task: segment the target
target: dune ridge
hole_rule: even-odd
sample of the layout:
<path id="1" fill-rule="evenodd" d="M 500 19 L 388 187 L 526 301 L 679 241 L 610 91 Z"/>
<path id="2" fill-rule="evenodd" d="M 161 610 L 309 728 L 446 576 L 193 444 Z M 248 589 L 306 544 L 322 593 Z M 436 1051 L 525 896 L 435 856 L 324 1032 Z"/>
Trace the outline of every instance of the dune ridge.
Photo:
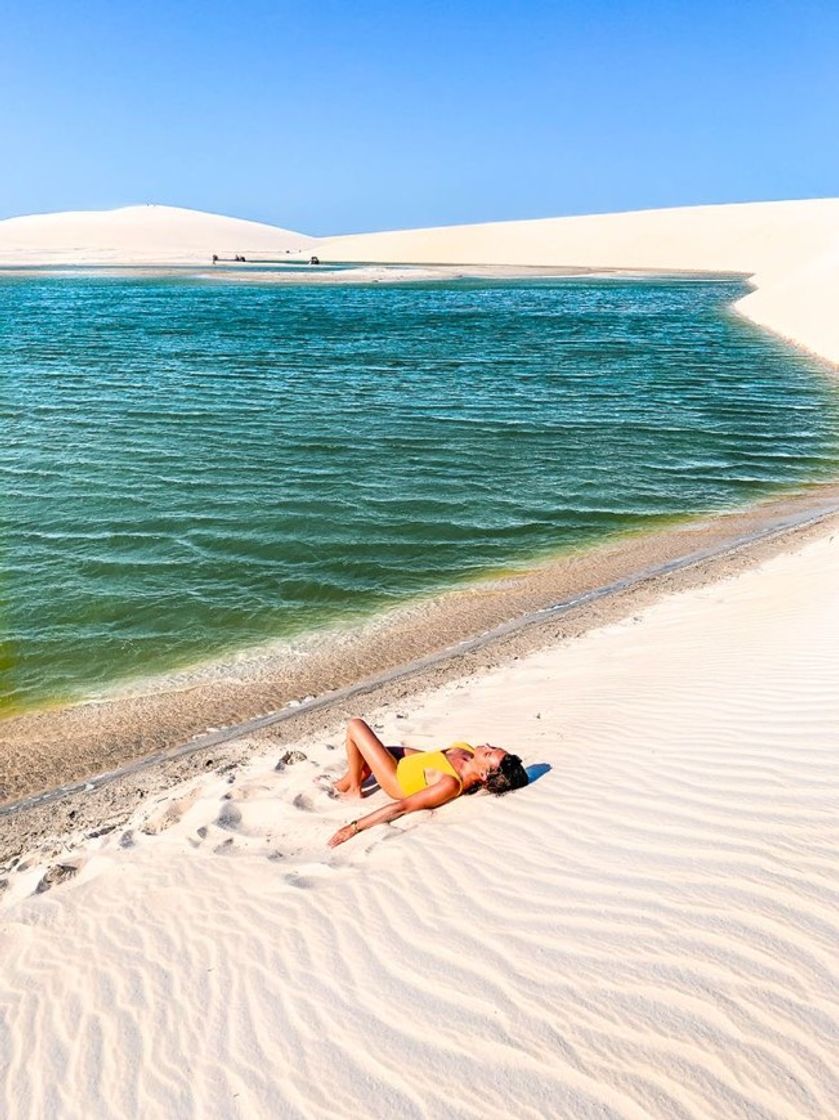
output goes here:
<path id="1" fill-rule="evenodd" d="M 229 259 L 238 255 L 265 257 L 302 251 L 315 240 L 305 235 L 271 225 L 188 209 L 150 204 L 124 207 L 105 211 L 77 211 L 23 216 L 0 220 L 0 266 L 87 265 L 208 264 L 213 254 Z"/>
<path id="2" fill-rule="evenodd" d="M 67 881 L 34 895 L 52 865 L 36 860 L 11 875 L 0 913 L 0 1011 L 11 1030 L 2 1090 L 4 1111 L 17 1118 L 110 1116 L 455 1117 L 601 1117 L 610 1120 L 705 1120 L 712 1115 L 767 1120 L 832 1120 L 837 1095 L 837 777 L 837 657 L 839 537 L 826 535 L 725 581 L 661 599 L 634 617 L 415 698 L 377 720 L 385 741 L 427 746 L 458 734 L 515 745 L 527 763 L 552 767 L 524 791 L 496 802 L 481 796 L 365 834 L 331 853 L 324 844 L 331 831 L 359 810 L 330 796 L 328 778 L 339 770 L 339 734 L 295 745 L 306 757 L 291 757 L 276 771 L 277 751 L 195 780 L 139 808 L 127 827 L 62 853 Z"/>

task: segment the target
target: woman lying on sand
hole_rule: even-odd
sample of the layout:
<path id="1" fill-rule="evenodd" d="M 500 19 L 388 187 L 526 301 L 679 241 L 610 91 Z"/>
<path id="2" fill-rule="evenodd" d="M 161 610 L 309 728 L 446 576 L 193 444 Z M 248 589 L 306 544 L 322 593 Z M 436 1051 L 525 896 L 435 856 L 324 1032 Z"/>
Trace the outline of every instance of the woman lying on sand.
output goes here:
<path id="1" fill-rule="evenodd" d="M 348 771 L 334 786 L 345 797 L 362 797 L 362 782 L 372 775 L 384 791 L 395 801 L 339 829 L 329 841 L 331 847 L 341 844 L 359 832 L 396 819 L 409 812 L 436 808 L 464 793 L 471 793 L 482 787 L 498 795 L 528 784 L 528 777 L 519 757 L 489 745 L 474 747 L 460 741 L 444 750 L 424 752 L 407 748 L 387 749 L 364 720 L 355 718 L 348 725 L 346 745 Z"/>

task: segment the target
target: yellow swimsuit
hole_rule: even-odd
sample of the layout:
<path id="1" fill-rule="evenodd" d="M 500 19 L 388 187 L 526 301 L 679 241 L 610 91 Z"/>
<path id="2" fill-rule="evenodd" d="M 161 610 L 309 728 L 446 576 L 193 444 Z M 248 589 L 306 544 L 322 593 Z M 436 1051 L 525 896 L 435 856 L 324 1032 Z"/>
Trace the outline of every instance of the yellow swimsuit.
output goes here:
<path id="1" fill-rule="evenodd" d="M 426 770 L 432 770 L 455 777 L 462 787 L 462 781 L 457 771 L 447 758 L 444 750 L 428 751 L 404 756 L 397 764 L 396 776 L 404 796 L 409 796 L 428 787 L 429 783 L 426 778 Z M 466 742 L 454 742 L 447 749 L 462 749 L 474 754 L 474 748 Z"/>

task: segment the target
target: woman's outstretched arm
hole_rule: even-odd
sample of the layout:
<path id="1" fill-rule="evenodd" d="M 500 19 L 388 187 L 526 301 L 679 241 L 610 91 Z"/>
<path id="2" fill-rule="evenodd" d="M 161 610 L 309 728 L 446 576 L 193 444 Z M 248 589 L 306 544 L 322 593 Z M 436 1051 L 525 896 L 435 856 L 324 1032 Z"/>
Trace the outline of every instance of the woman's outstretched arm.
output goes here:
<path id="1" fill-rule="evenodd" d="M 394 820 L 410 812 L 436 808 L 457 797 L 460 791 L 460 783 L 453 777 L 446 775 L 432 785 L 409 796 L 390 803 L 338 830 L 329 841 L 329 846 L 334 847 L 346 841 L 357 833 Z"/>

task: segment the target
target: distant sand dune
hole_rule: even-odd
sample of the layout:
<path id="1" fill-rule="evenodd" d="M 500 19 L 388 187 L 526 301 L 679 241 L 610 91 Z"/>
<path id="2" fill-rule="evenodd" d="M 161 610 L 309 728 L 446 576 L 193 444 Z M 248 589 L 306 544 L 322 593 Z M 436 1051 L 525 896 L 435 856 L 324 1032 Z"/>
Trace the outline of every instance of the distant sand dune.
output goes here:
<path id="1" fill-rule="evenodd" d="M 24 216 L 0 221 L 0 266 L 31 266 L 57 264 L 159 264 L 208 263 L 214 253 L 225 258 L 237 255 L 264 257 L 302 251 L 313 242 L 312 238 L 270 225 L 175 207 L 149 205 L 126 207 L 108 211 L 84 211 Z"/>
<path id="2" fill-rule="evenodd" d="M 61 857 L 82 867 L 65 882 L 31 898 L 47 867 L 33 865 L 13 876 L 3 908 L 0 1003 L 5 1019 L 3 1114 L 26 1117 L 230 1116 L 464 1118 L 602 1117 L 611 1120 L 836 1120 L 837 1075 L 837 790 L 839 786 L 837 662 L 839 538 L 823 538 L 727 581 L 664 599 L 637 617 L 449 686 L 381 719 L 385 740 L 425 745 L 458 735 L 516 745 L 528 762 L 553 768 L 526 790 L 498 801 L 478 797 L 371 832 L 330 854 L 325 839 L 354 809 L 329 797 L 323 775 L 340 757 L 323 742 L 301 744 L 310 757 L 276 772 L 276 754 L 194 783 L 139 809 L 131 825 Z"/>

